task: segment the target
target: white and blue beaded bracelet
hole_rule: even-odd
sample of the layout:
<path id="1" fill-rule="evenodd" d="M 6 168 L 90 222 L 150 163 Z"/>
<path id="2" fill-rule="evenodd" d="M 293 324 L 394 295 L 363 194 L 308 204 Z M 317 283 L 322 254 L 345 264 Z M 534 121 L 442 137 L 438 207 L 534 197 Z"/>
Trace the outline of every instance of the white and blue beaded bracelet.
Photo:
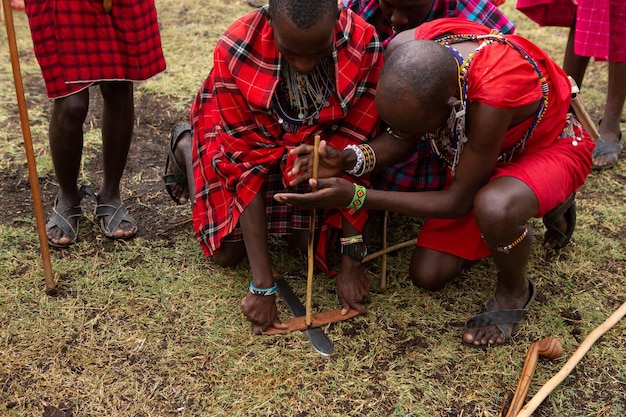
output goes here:
<path id="1" fill-rule="evenodd" d="M 269 296 L 273 295 L 277 292 L 278 288 L 277 284 L 275 282 L 272 287 L 266 288 L 258 288 L 254 286 L 253 281 L 251 281 L 249 287 L 249 292 L 255 295 L 260 296 Z"/>

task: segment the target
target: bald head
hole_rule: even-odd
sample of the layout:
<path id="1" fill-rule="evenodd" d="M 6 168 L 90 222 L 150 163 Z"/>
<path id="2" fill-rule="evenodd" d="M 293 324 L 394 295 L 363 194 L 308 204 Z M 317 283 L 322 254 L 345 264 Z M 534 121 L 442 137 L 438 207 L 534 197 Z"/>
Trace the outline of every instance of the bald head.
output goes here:
<path id="1" fill-rule="evenodd" d="M 410 97 L 418 103 L 421 107 L 435 109 L 449 108 L 447 100 L 458 92 L 458 67 L 455 59 L 445 47 L 434 41 L 426 40 L 412 40 L 401 45 L 387 58 L 379 80 L 377 94 L 386 95 L 393 97 Z"/>

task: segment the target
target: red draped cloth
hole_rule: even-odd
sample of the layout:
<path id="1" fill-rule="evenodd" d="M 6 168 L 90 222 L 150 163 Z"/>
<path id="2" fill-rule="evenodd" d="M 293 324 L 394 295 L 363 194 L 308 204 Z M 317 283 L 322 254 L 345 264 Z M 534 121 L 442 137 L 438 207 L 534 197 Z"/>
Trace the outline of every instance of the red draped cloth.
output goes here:
<path id="1" fill-rule="evenodd" d="M 343 10 L 335 30 L 335 45 L 333 55 L 336 93 L 328 99 L 330 105 L 321 109 L 318 122 L 311 126 L 301 126 L 294 134 L 284 130 L 272 108 L 272 99 L 278 85 L 282 58 L 275 45 L 273 30 L 267 22 L 266 7 L 240 18 L 223 34 L 214 51 L 214 66 L 201 88 L 191 108 L 190 115 L 193 129 L 194 153 L 194 174 L 196 193 L 193 209 L 194 228 L 205 255 L 210 256 L 220 249 L 222 239 L 235 240 L 241 238 L 238 223 L 241 213 L 259 192 L 266 192 L 268 233 L 288 233 L 289 228 L 307 228 L 309 214 L 274 202 L 270 195 L 287 187 L 287 179 L 282 174 L 288 170 L 291 162 L 286 153 L 301 143 L 312 143 L 317 134 L 337 148 L 342 149 L 349 144 L 362 143 L 377 133 L 378 117 L 374 101 L 376 82 L 383 63 L 382 50 L 374 29 L 351 11 Z M 325 260 L 325 246 L 329 228 L 340 228 L 342 215 L 361 231 L 367 217 L 364 211 L 342 209 L 326 211 L 318 223 L 323 225 L 316 256 L 318 266 L 327 271 Z M 289 220 L 294 213 L 300 220 Z"/>
<path id="2" fill-rule="evenodd" d="M 539 211 L 535 217 L 540 217 L 564 201 L 583 184 L 591 169 L 591 156 L 594 145 L 589 136 L 570 113 L 571 87 L 566 74 L 544 51 L 530 41 L 515 35 L 503 35 L 510 41 L 523 49 L 535 62 L 545 77 L 549 88 L 547 111 L 536 125 L 533 134 L 526 141 L 523 149 L 515 153 L 511 161 L 496 164 L 491 180 L 505 176 L 517 178 L 530 187 L 539 201 Z M 493 43 L 484 47 L 473 57 L 467 72 L 467 93 L 468 107 L 477 102 L 498 108 L 510 108 L 527 105 L 536 102 L 542 97 L 541 84 L 537 73 L 527 59 L 508 44 Z M 423 226 L 419 236 L 417 245 L 452 254 L 468 260 L 475 260 L 488 256 L 490 252 L 482 237 L 472 211 L 459 219 L 428 219 Z M 415 39 L 433 39 L 444 34 L 488 34 L 490 29 L 481 25 L 461 19 L 440 19 L 420 26 L 415 30 Z M 532 124 L 532 118 L 508 129 L 501 148 L 506 149 L 518 142 Z"/>
<path id="3" fill-rule="evenodd" d="M 82 90 L 99 81 L 140 81 L 145 80 L 165 70 L 165 60 L 163 55 L 154 0 L 114 0 L 109 14 L 103 10 L 103 1 L 73 0 L 29 0 L 25 3 L 36 56 L 40 65 L 49 98 L 61 98 Z"/>

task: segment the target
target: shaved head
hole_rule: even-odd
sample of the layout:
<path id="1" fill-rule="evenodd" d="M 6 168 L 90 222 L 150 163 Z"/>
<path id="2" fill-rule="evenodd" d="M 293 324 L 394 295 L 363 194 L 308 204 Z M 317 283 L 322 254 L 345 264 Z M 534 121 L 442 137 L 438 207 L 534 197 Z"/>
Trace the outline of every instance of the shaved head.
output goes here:
<path id="1" fill-rule="evenodd" d="M 386 60 L 378 82 L 376 97 L 376 102 L 381 116 L 386 122 L 399 129 L 415 132 L 427 132 L 433 130 L 433 123 L 445 120 L 451 109 L 450 98 L 455 97 L 459 89 L 458 68 L 456 60 L 450 52 L 443 46 L 434 41 L 426 40 L 412 40 L 401 45 L 390 54 Z"/>
<path id="2" fill-rule="evenodd" d="M 458 67 L 455 59 L 445 47 L 434 41 L 422 40 L 413 40 L 400 45 L 387 59 L 380 77 L 379 86 L 381 82 L 387 87 L 397 91 L 389 94 L 396 94 L 402 92 L 414 96 L 422 106 L 441 108 L 446 105 L 448 98 L 455 95 L 458 90 Z"/>

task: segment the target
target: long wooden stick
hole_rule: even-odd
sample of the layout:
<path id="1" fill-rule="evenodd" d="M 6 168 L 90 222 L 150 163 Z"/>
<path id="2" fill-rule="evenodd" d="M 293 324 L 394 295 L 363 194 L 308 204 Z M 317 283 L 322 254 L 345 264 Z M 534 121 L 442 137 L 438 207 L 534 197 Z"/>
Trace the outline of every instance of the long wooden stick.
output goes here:
<path id="1" fill-rule="evenodd" d="M 520 378 L 506 417 L 515 417 L 522 407 L 530 386 L 530 384 L 536 368 L 539 355 L 552 360 L 560 357 L 564 351 L 559 340 L 554 338 L 545 338 L 531 344 L 528 350 Z"/>
<path id="2" fill-rule="evenodd" d="M 382 254 L 381 265 L 381 292 L 384 292 L 386 290 L 387 282 L 387 254 L 386 252 Z M 383 246 L 382 250 L 386 249 L 388 244 L 387 237 L 389 212 L 385 209 L 383 220 L 383 243 L 382 241 Z"/>
<path id="3" fill-rule="evenodd" d="M 39 187 L 39 181 L 33 147 L 21 73 L 17 48 L 14 24 L 11 7 L 10 6 L 10 0 L 2 0 L 11 61 L 14 80 L 24 144 L 27 160 L 28 170 L 34 209 L 39 239 L 44 272 L 46 292 L 48 294 L 54 294 L 56 290 L 55 287 L 54 276 L 51 265 L 48 240 L 45 228 L 44 214 Z"/>
<path id="4" fill-rule="evenodd" d="M 362 262 L 364 263 L 374 259 L 382 255 L 404 248 L 408 247 L 415 246 L 417 239 L 412 239 L 407 241 L 396 244 L 382 249 L 378 251 L 368 255 L 364 258 Z"/>
<path id="5" fill-rule="evenodd" d="M 305 324 L 310 327 L 312 323 L 312 286 L 314 266 L 314 242 L 316 217 L 315 210 L 313 210 L 310 217 L 308 240 L 308 263 L 307 280 L 306 301 L 305 308 L 306 306 Z M 313 161 L 312 178 L 317 180 L 319 165 L 319 151 L 320 135 L 315 135 L 314 140 Z M 316 191 L 314 187 L 312 191 Z"/>
<path id="6" fill-rule="evenodd" d="M 559 372 L 544 384 L 541 388 L 521 410 L 516 417 L 530 417 L 532 414 L 549 394 L 571 373 L 574 368 L 597 340 L 623 318 L 626 313 L 626 302 L 624 302 L 607 320 L 593 330 L 590 333 Z"/>

